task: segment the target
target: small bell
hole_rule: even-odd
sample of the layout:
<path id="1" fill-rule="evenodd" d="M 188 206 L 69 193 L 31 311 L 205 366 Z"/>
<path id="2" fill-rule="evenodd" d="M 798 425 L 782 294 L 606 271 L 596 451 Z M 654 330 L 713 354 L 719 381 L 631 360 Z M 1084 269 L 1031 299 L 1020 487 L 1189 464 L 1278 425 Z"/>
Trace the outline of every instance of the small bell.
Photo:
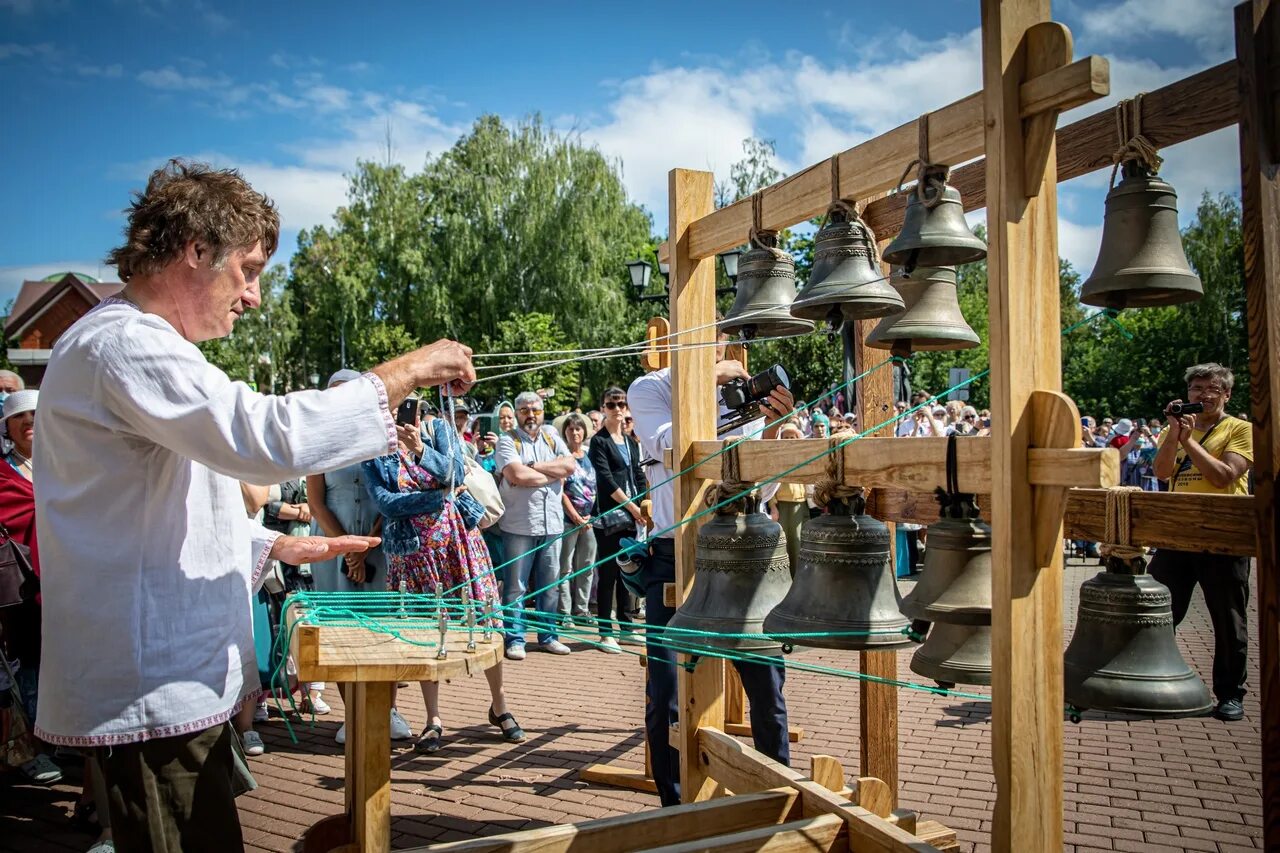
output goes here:
<path id="1" fill-rule="evenodd" d="M 890 649 L 910 644 L 904 633 L 909 624 L 899 611 L 900 596 L 890 562 L 888 527 L 865 512 L 865 499 L 858 496 L 830 503 L 831 513 L 808 520 L 801 527 L 801 546 L 795 579 L 788 594 L 764 619 L 764 632 L 789 644 L 838 649 Z M 832 636 L 805 636 L 811 634 L 828 634 Z"/>
<path id="2" fill-rule="evenodd" d="M 954 266 L 983 259 L 987 252 L 985 243 L 972 232 L 966 221 L 959 191 L 946 182 L 946 167 L 931 167 L 925 170 L 908 200 L 902 229 L 882 255 L 886 262 L 902 266 L 908 275 L 919 266 Z"/>
<path id="3" fill-rule="evenodd" d="M 931 626 L 924 644 L 915 652 L 910 663 L 911 670 L 948 688 L 958 684 L 973 685 L 990 685 L 992 676 L 991 653 L 991 627 L 987 625 L 966 625 L 937 622 Z"/>
<path id="4" fill-rule="evenodd" d="M 781 526 L 758 511 L 758 499 L 748 497 L 746 513 L 719 510 L 713 519 L 698 530 L 694 582 L 689 595 L 669 621 L 668 628 L 691 629 L 712 634 L 688 634 L 672 630 L 669 635 L 670 642 L 689 647 L 708 647 L 759 654 L 778 654 L 781 650 L 780 643 L 764 636 L 746 637 L 733 635 L 761 634 L 764 617 L 783 599 L 791 585 L 788 555 Z"/>
<path id="5" fill-rule="evenodd" d="M 945 517 L 929 526 L 927 535 L 928 547 L 921 576 L 915 587 L 902 601 L 901 612 L 909 618 L 966 625 L 990 625 L 992 604 L 991 532 L 989 526 L 979 520 Z"/>
<path id="6" fill-rule="evenodd" d="M 1213 705 L 1208 689 L 1183 659 L 1175 641 L 1170 590 L 1146 573 L 1141 557 L 1129 563 L 1112 556 L 1107 558 L 1106 569 L 1081 585 L 1076 629 L 1065 654 L 1064 683 L 1066 701 L 1079 712 L 1088 709 L 1121 712 L 1155 717 L 1196 716 L 1207 713 Z"/>
<path id="7" fill-rule="evenodd" d="M 851 204 L 836 201 L 828 210 L 826 223 L 815 236 L 814 261 L 808 284 L 796 297 L 791 307 L 792 316 L 819 322 L 825 320 L 835 329 L 845 320 L 879 318 L 904 310 L 903 298 L 885 280 L 878 267 L 874 238 Z"/>
<path id="8" fill-rule="evenodd" d="M 790 307 L 795 297 L 795 264 L 789 253 L 777 247 L 777 235 L 771 231 L 753 232 L 750 249 L 739 259 L 736 297 L 719 328 L 726 332 L 739 331 L 744 339 L 802 334 L 813 330 L 814 322 L 792 316 Z"/>
<path id="9" fill-rule="evenodd" d="M 956 268 L 952 267 L 917 267 L 908 278 L 898 266 L 893 272 L 891 281 L 905 303 L 905 311 L 883 319 L 868 335 L 867 345 L 874 348 L 913 351 L 959 350 L 976 347 L 980 340 L 962 316 L 958 300 Z"/>
<path id="10" fill-rule="evenodd" d="M 1103 233 L 1098 258 L 1092 273 L 1082 286 L 1080 302 L 1097 307 L 1117 309 L 1172 305 L 1199 300 L 1203 294 L 1202 282 L 1191 269 L 1183 248 L 1178 223 L 1176 192 L 1171 185 L 1135 161 L 1126 161 L 1122 167 L 1123 179 L 1106 196 Z"/>

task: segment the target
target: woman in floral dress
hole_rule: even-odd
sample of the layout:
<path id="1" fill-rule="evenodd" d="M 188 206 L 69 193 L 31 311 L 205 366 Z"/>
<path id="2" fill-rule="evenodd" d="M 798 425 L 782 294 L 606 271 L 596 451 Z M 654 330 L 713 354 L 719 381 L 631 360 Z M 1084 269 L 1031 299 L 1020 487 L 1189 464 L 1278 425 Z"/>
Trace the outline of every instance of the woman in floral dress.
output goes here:
<path id="1" fill-rule="evenodd" d="M 420 416 L 410 425 L 397 425 L 399 451 L 364 463 L 367 489 L 383 517 L 383 548 L 387 562 L 387 589 L 395 591 L 403 586 L 409 593 L 434 594 L 438 583 L 451 599 L 457 599 L 465 586 L 473 602 L 497 601 L 498 591 L 490 555 L 478 526 L 484 508 L 463 489 L 464 465 L 461 443 L 453 427 L 446 418 L 433 419 L 427 441 L 423 439 Z M 510 743 L 524 740 L 524 733 L 508 709 L 503 688 L 502 663 L 485 670 L 492 698 L 488 719 Z M 441 747 L 443 727 L 439 704 L 439 682 L 423 681 L 421 685 L 429 721 L 414 745 L 417 752 L 432 753 Z M 500 621 L 494 618 L 491 626 L 500 628 Z"/>

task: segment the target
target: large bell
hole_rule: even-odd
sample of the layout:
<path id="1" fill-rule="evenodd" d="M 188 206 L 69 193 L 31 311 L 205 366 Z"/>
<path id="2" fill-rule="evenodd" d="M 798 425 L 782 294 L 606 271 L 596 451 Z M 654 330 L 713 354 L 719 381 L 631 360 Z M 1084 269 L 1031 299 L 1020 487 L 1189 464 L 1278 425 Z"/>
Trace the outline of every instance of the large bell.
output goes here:
<path id="1" fill-rule="evenodd" d="M 987 625 L 950 624 L 939 622 L 932 625 L 924 643 L 913 656 L 909 665 L 912 671 L 948 687 L 958 684 L 975 685 L 990 685 L 992 668 L 991 659 L 991 627 Z"/>
<path id="2" fill-rule="evenodd" d="M 744 339 L 801 334 L 812 331 L 814 322 L 792 316 L 790 307 L 795 297 L 795 264 L 789 253 L 778 249 L 776 236 L 770 232 L 760 232 L 752 237 L 752 248 L 739 258 L 736 297 L 720 326 L 721 330 L 728 332 L 739 331 Z"/>
<path id="3" fill-rule="evenodd" d="M 893 271 L 891 281 L 905 302 L 905 311 L 885 318 L 870 332 L 866 344 L 877 349 L 903 349 L 910 351 L 958 350 L 975 347 L 980 339 L 963 318 L 958 301 L 956 268 L 952 267 L 917 267 L 908 278 L 898 266 Z"/>
<path id="4" fill-rule="evenodd" d="M 844 203 L 836 203 L 828 210 L 826 223 L 815 236 L 814 261 L 808 284 L 796 297 L 791 307 L 792 316 L 815 321 L 828 321 L 832 327 L 839 327 L 844 320 L 877 318 L 900 312 L 905 308 L 903 298 L 885 279 L 877 265 L 876 248 L 871 233 L 852 207 Z"/>
<path id="5" fill-rule="evenodd" d="M 972 232 L 966 221 L 959 191 L 945 181 L 945 172 L 934 171 L 925 176 L 908 198 L 902 229 L 883 254 L 885 262 L 902 266 L 909 275 L 918 266 L 953 266 L 980 260 L 986 256 L 986 244 Z"/>
<path id="6" fill-rule="evenodd" d="M 921 576 L 914 588 L 902 601 L 901 612 L 909 618 L 963 625 L 990 625 L 992 604 L 991 532 L 989 526 L 979 520 L 944 517 L 928 527 L 928 544 Z"/>
<path id="7" fill-rule="evenodd" d="M 881 521 L 864 514 L 864 500 L 858 496 L 847 501 L 839 500 L 830 503 L 831 513 L 805 521 L 801 529 L 801 548 L 794 582 L 785 598 L 764 620 L 764 632 L 789 644 L 840 649 L 889 649 L 910 644 L 905 634 L 908 622 L 899 611 L 900 596 L 890 561 L 888 529 Z M 832 636 L 805 636 L 824 633 Z"/>
<path id="8" fill-rule="evenodd" d="M 782 527 L 758 510 L 758 503 L 749 499 L 747 512 L 719 512 L 698 531 L 694 582 L 689 595 L 669 621 L 668 628 L 692 629 L 722 635 L 761 634 L 764 617 L 784 598 L 791 585 L 790 565 Z M 759 654 L 778 654 L 781 650 L 780 643 L 767 637 L 710 636 L 672 631 L 669 637 L 672 642 L 693 647 L 706 647 Z"/>
<path id="9" fill-rule="evenodd" d="M 1123 179 L 1107 194 L 1103 232 L 1099 254 L 1093 271 L 1082 287 L 1081 302 L 1094 306 L 1117 309 L 1171 305 L 1199 300 L 1203 294 L 1201 281 L 1191 270 L 1182 245 L 1178 224 L 1176 192 L 1172 186 L 1134 161 L 1126 161 L 1122 169 Z"/>
<path id="10" fill-rule="evenodd" d="M 1089 709 L 1123 712 L 1145 716 L 1194 716 L 1206 713 L 1214 706 L 1207 687 L 1184 661 L 1175 643 L 1170 591 L 1146 573 L 1140 558 L 1129 564 L 1110 556 L 1105 570 L 1082 584 L 1075 632 L 1065 654 L 1064 681 L 1066 701 L 1078 711 Z"/>

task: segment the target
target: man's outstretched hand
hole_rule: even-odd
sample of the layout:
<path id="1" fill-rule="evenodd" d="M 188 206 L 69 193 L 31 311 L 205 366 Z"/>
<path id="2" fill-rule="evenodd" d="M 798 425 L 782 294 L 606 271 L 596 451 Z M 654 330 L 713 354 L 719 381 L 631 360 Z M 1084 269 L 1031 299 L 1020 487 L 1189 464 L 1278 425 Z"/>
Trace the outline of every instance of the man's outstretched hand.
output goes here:
<path id="1" fill-rule="evenodd" d="M 381 539 L 377 537 L 346 535 L 336 537 L 314 536 L 294 536 L 284 535 L 276 539 L 270 553 L 270 557 L 292 565 L 297 565 L 326 560 L 348 553 L 363 552 L 380 544 Z"/>

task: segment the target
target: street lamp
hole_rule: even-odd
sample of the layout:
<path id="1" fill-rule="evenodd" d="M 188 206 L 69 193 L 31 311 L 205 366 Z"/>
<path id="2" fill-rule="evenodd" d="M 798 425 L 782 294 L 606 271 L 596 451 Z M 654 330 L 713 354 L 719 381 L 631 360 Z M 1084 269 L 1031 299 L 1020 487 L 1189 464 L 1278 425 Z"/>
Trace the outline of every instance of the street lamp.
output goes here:
<path id="1" fill-rule="evenodd" d="M 664 286 L 668 293 L 644 295 L 649 286 L 652 276 L 652 268 L 647 261 L 639 259 L 626 262 L 636 297 L 640 301 L 651 301 L 669 299 L 669 263 L 659 262 L 659 271 L 664 281 Z M 715 292 L 717 296 L 729 294 L 736 292 L 736 282 L 740 249 L 734 249 L 718 255 L 731 282 L 731 286 L 727 288 L 718 288 Z"/>
<path id="2" fill-rule="evenodd" d="M 731 281 L 731 287 L 726 289 L 717 289 L 717 295 L 722 295 L 728 293 L 735 292 L 738 273 L 738 262 L 743 250 L 735 248 L 719 254 L 719 257 L 723 266 L 726 277 Z"/>
<path id="3" fill-rule="evenodd" d="M 652 277 L 652 268 L 647 260 L 637 259 L 626 262 L 635 296 L 638 301 L 659 301 L 668 299 L 668 294 L 664 293 L 644 295 L 648 288 Z M 667 270 L 662 268 L 666 264 L 660 264 L 660 269 L 665 276 Z"/>

